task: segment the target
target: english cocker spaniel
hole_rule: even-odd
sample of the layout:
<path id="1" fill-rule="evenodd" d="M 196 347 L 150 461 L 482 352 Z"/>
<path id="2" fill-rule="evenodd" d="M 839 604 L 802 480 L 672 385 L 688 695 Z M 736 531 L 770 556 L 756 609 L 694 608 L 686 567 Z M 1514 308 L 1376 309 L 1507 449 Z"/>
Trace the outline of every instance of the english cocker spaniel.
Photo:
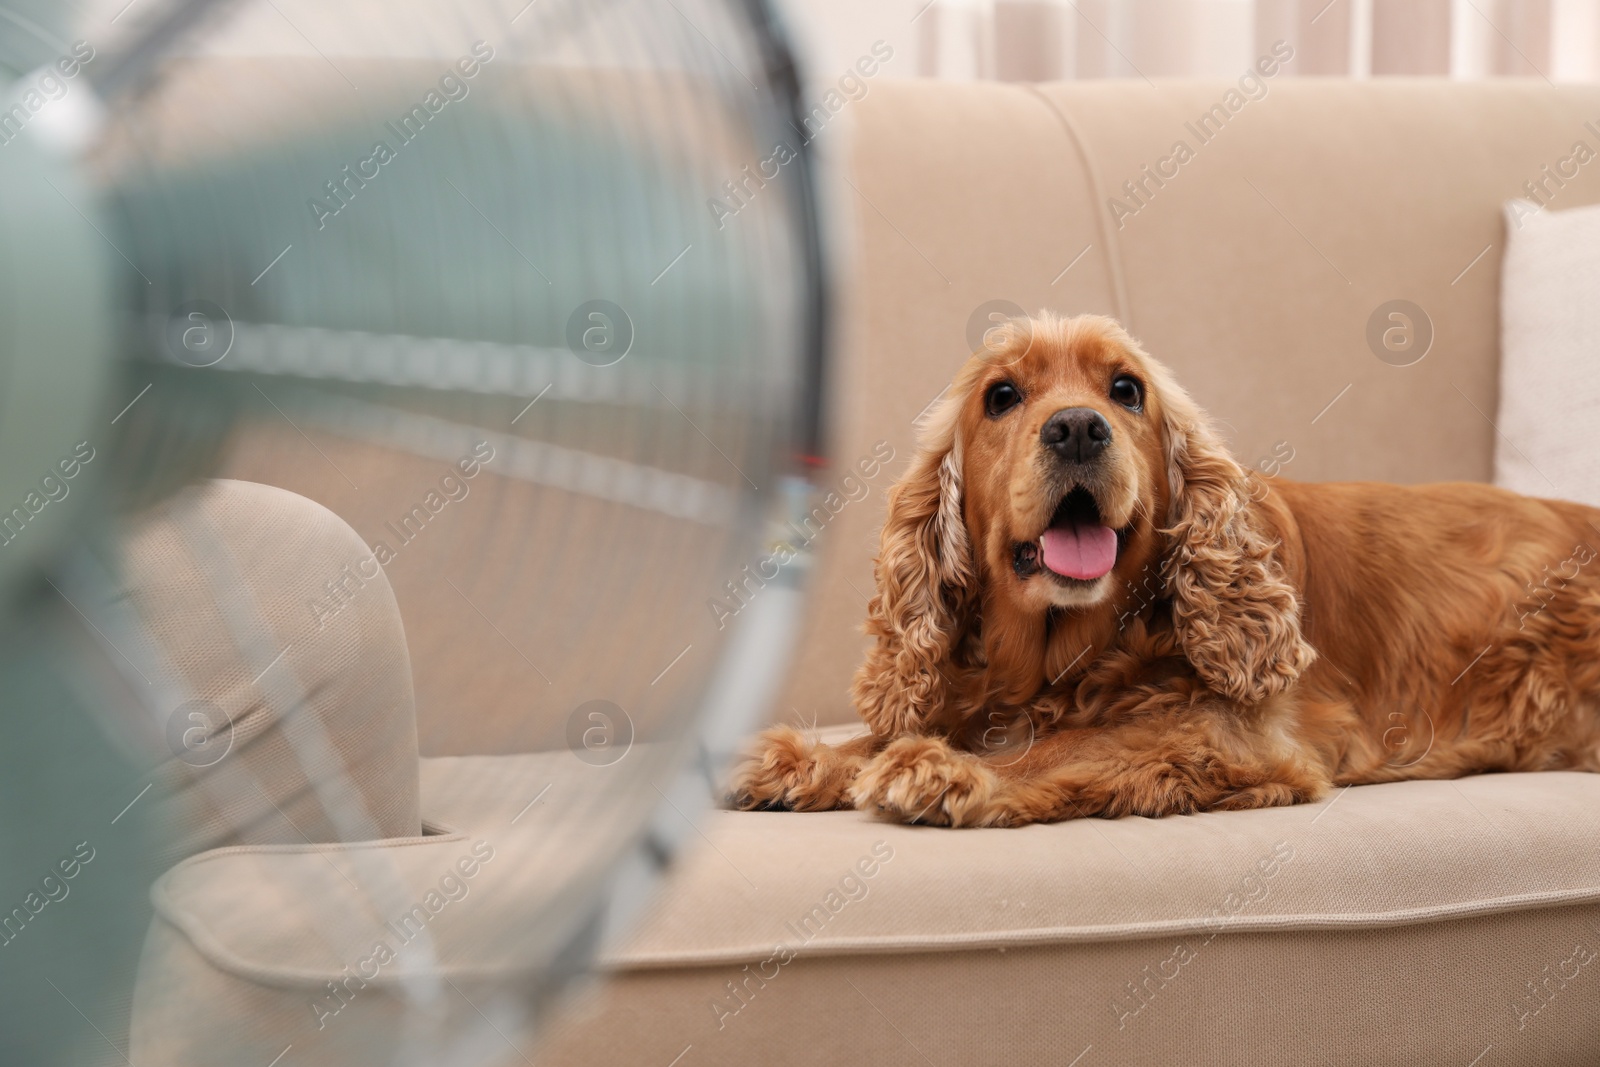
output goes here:
<path id="1" fill-rule="evenodd" d="M 809 810 L 855 807 L 906 822 L 996 827 L 1085 816 L 1160 815 L 1293 804 L 1322 798 L 1333 786 L 1495 771 L 1600 770 L 1600 585 L 1593 576 L 1600 510 L 1471 484 L 1300 483 L 1262 476 L 1239 465 L 1171 374 L 1107 317 L 1018 319 L 964 366 L 925 424 L 922 451 L 890 494 L 866 628 L 872 644 L 852 686 L 855 706 L 871 732 L 839 746 L 826 746 L 789 727 L 770 728 L 734 776 L 734 807 Z"/>

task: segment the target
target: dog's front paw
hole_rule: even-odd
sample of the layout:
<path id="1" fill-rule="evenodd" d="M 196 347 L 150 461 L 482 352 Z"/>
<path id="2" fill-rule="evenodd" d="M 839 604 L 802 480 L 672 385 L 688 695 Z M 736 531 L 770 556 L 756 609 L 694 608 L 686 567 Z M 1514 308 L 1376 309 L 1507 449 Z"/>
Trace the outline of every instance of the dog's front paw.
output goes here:
<path id="1" fill-rule="evenodd" d="M 1010 814 L 995 801 L 1001 782 L 994 772 L 971 756 L 952 749 L 943 739 L 932 737 L 903 737 L 893 742 L 864 767 L 850 793 L 855 806 L 863 811 L 874 812 L 902 822 L 954 826 L 1002 826 L 1011 824 Z"/>
<path id="2" fill-rule="evenodd" d="M 774 727 L 759 735 L 754 753 L 735 769 L 727 801 L 729 806 L 741 810 L 819 811 L 851 807 L 848 792 L 853 766 L 835 750 L 810 740 L 792 727 Z"/>

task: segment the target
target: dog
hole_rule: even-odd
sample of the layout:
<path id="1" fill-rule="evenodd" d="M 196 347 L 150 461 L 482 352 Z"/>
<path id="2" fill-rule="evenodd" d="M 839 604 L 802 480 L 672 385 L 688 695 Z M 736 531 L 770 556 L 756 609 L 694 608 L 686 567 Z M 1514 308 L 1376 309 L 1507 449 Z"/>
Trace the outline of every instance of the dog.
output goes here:
<path id="1" fill-rule="evenodd" d="M 1340 786 L 1499 771 L 1600 770 L 1600 583 L 1591 564 L 1600 541 L 1600 510 L 1474 484 L 1298 483 L 1245 470 L 1169 371 L 1110 318 L 1045 316 L 1008 322 L 965 365 L 923 426 L 921 451 L 890 493 L 865 629 L 872 641 L 851 692 L 868 734 L 832 747 L 785 726 L 766 730 L 731 782 L 732 807 L 805 811 L 855 807 L 897 821 L 954 826 L 1011 826 L 1081 817 L 1157 816 L 1313 802 Z"/>

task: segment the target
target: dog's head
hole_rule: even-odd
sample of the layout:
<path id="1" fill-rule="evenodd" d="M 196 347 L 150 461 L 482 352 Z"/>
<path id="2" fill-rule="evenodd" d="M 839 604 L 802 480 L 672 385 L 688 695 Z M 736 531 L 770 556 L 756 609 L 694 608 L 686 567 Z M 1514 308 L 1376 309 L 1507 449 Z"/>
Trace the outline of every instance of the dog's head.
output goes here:
<path id="1" fill-rule="evenodd" d="M 855 683 L 857 706 L 876 732 L 893 733 L 988 703 L 1021 704 L 1059 677 L 1082 673 L 1089 663 L 1068 663 L 1074 651 L 1114 646 L 1121 616 L 1148 603 L 1166 604 L 1183 653 L 1205 685 L 1240 703 L 1255 703 L 1293 683 L 1313 655 L 1300 636 L 1298 602 L 1255 515 L 1246 474 L 1219 443 L 1201 412 L 1168 372 L 1111 319 L 1041 317 L 997 327 L 927 417 L 922 450 L 891 495 L 867 629 L 878 639 Z"/>

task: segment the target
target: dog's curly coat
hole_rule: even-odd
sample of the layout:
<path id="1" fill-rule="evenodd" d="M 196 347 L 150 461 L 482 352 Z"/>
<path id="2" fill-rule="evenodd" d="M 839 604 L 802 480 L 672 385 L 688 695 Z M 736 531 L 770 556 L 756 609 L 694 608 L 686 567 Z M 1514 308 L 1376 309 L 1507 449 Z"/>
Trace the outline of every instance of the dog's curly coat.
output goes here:
<path id="1" fill-rule="evenodd" d="M 923 450 L 891 492 L 866 627 L 873 644 L 852 688 L 869 735 L 827 747 L 786 726 L 768 730 L 732 782 L 736 807 L 816 810 L 855 806 L 900 820 L 962 826 L 1004 826 L 1077 817 L 1241 809 L 1316 800 L 1334 786 L 1501 770 L 1600 769 L 1600 583 L 1588 565 L 1600 540 L 1600 511 L 1571 503 L 1530 499 L 1483 485 L 1300 484 L 1247 472 L 1229 455 L 1187 393 L 1115 322 L 1104 317 L 1042 317 L 1010 323 L 989 348 L 970 359 L 926 424 Z"/>

